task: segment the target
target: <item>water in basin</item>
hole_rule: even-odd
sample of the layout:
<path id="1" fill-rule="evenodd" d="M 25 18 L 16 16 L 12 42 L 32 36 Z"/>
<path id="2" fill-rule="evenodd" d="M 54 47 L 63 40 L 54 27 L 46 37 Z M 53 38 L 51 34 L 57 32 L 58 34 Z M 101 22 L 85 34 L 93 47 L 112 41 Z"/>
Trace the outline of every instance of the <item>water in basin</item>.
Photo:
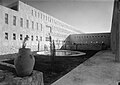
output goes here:
<path id="1" fill-rule="evenodd" d="M 56 50 L 56 56 L 77 56 L 84 55 L 87 54 L 82 52 L 76 51 L 64 50 Z M 42 52 L 37 52 L 38 55 L 50 55 L 50 51 L 40 51 Z"/>

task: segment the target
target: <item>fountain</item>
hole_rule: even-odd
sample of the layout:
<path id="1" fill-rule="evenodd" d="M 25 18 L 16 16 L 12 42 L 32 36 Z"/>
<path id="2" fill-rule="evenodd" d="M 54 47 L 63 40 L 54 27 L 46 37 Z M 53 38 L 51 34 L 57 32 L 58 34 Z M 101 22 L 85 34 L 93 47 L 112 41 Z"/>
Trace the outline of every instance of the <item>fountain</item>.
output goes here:
<path id="1" fill-rule="evenodd" d="M 55 47 L 55 43 L 53 39 L 52 41 L 52 38 L 50 34 L 49 35 L 50 49 L 51 50 L 45 51 L 39 51 L 38 50 L 37 55 L 46 55 L 50 56 L 54 58 L 56 56 L 76 56 L 85 55 L 86 53 L 81 52 L 77 51 L 65 50 L 56 50 Z"/>

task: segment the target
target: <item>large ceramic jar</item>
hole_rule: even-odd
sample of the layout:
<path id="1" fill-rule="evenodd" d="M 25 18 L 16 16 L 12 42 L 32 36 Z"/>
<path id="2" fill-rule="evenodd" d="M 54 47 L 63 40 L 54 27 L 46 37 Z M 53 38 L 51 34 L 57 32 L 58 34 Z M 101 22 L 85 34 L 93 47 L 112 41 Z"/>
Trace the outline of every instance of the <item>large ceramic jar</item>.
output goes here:
<path id="1" fill-rule="evenodd" d="M 35 61 L 34 56 L 32 54 L 30 49 L 28 48 L 20 48 L 19 51 L 18 55 L 16 59 L 14 61 L 15 68 L 18 76 L 22 76 L 22 77 L 31 75 L 32 72 L 34 67 Z"/>

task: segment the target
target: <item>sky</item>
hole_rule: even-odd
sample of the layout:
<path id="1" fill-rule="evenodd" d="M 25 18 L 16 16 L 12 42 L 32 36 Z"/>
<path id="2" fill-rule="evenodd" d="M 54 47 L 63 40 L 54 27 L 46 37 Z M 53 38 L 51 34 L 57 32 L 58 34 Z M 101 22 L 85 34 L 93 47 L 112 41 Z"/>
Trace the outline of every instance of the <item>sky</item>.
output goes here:
<path id="1" fill-rule="evenodd" d="M 112 15 L 113 9 L 113 0 L 20 0 L 22 1 L 29 5 L 30 5 L 38 9 L 39 9 L 44 12 L 62 21 L 73 26 L 77 29 L 83 32 L 84 33 L 95 33 L 110 32 L 111 28 Z M 3 4 L 8 4 L 16 1 L 18 0 L 2 0 Z"/>

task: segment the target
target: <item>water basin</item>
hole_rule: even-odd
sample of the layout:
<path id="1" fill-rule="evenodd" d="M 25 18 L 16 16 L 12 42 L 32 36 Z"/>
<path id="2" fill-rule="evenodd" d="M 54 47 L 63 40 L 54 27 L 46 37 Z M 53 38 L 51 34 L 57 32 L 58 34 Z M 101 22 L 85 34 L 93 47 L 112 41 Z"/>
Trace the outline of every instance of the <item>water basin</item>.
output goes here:
<path id="1" fill-rule="evenodd" d="M 64 50 L 56 50 L 56 56 L 77 56 L 84 55 L 87 54 L 82 52 L 76 51 Z M 39 55 L 50 55 L 50 51 L 41 51 L 36 53 Z"/>

